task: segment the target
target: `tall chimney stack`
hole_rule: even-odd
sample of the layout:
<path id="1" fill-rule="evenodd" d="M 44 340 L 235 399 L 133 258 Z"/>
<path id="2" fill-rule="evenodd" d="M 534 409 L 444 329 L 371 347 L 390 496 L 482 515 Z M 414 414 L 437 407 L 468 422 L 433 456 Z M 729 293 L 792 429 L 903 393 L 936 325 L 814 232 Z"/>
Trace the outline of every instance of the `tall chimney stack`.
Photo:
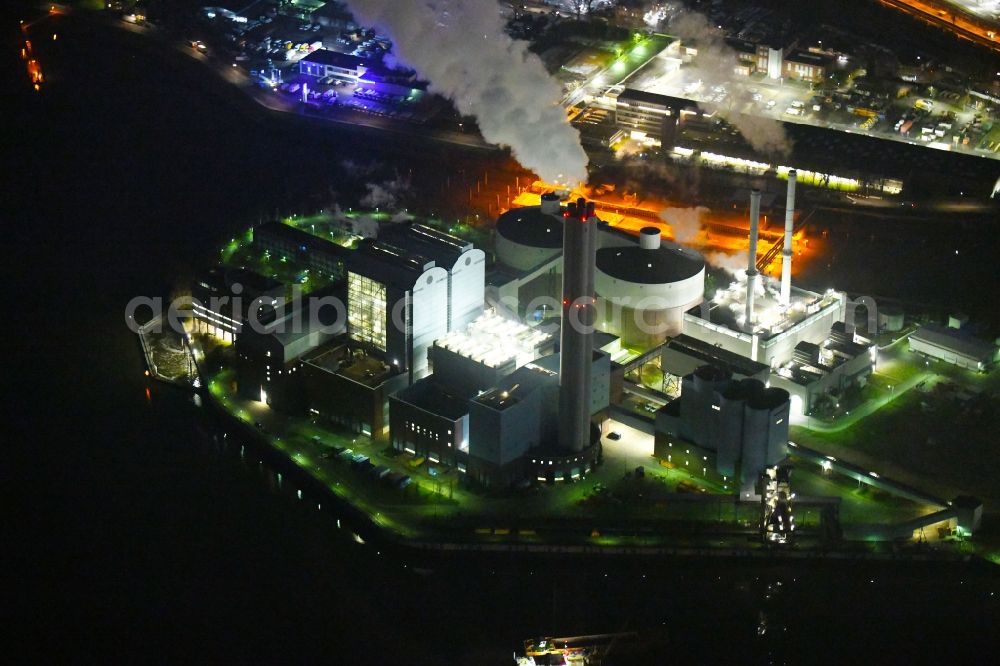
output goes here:
<path id="1" fill-rule="evenodd" d="M 585 450 L 590 444 L 590 425 L 591 377 L 595 312 L 594 287 L 596 254 L 597 218 L 594 214 L 593 204 L 587 205 L 582 198 L 570 204 L 564 218 L 563 251 L 563 297 L 560 354 L 559 393 L 559 445 L 563 450 L 575 452 Z"/>
<path id="2" fill-rule="evenodd" d="M 752 331 L 755 315 L 754 311 L 755 289 L 758 272 L 756 268 L 761 194 L 759 190 L 755 188 L 751 192 L 750 219 L 750 236 L 748 252 L 747 286 L 745 320 L 745 326 Z"/>
<path id="3" fill-rule="evenodd" d="M 783 248 L 780 295 L 780 306 L 787 307 L 790 303 L 791 277 L 791 270 L 793 254 L 793 236 L 795 201 L 795 195 L 797 172 L 793 168 L 788 174 Z"/>

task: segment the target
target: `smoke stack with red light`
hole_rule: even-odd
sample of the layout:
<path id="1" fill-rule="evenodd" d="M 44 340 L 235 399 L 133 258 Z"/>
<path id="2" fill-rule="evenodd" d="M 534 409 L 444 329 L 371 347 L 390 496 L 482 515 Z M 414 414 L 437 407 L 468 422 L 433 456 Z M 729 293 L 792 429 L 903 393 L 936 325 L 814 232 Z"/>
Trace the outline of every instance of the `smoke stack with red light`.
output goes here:
<path id="1" fill-rule="evenodd" d="M 577 452 L 590 446 L 590 429 L 591 377 L 595 313 L 594 290 L 596 256 L 597 220 L 594 205 L 581 198 L 568 205 L 568 213 L 564 220 L 563 247 L 563 296 L 560 350 L 559 397 L 559 445 L 563 450 Z"/>

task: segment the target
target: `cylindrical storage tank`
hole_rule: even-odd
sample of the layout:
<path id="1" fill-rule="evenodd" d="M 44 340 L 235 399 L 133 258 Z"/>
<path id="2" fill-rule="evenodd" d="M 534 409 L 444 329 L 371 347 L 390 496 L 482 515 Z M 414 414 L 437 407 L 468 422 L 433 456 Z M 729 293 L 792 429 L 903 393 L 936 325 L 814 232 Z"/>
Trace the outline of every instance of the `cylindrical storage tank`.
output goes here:
<path id="1" fill-rule="evenodd" d="M 904 327 L 905 323 L 904 311 L 900 307 L 888 305 L 890 306 L 879 307 L 878 312 L 878 324 L 880 329 L 889 332 L 898 332 Z"/>
<path id="2" fill-rule="evenodd" d="M 694 384 L 697 391 L 702 392 L 716 390 L 720 391 L 727 386 L 732 378 L 732 374 L 729 370 L 710 365 L 702 365 L 693 372 Z"/>
<path id="3" fill-rule="evenodd" d="M 518 312 L 525 316 L 537 316 L 544 313 L 555 314 L 558 310 L 561 287 L 560 279 L 561 263 L 557 261 L 547 270 L 526 281 L 523 276 L 530 271 L 561 256 L 563 233 L 563 217 L 556 205 L 556 214 L 543 213 L 539 207 L 513 209 L 501 215 L 497 222 L 495 233 L 495 250 L 497 262 L 515 276 L 511 283 L 502 288 L 504 297 L 516 296 Z"/>
<path id="4" fill-rule="evenodd" d="M 772 387 L 758 391 L 748 399 L 745 419 L 747 439 L 755 441 L 755 446 L 762 447 L 764 463 L 769 466 L 777 464 L 784 458 L 787 453 L 790 401 L 789 393 L 783 389 Z"/>
<path id="5" fill-rule="evenodd" d="M 496 239 L 495 248 L 497 261 L 516 270 L 526 271 L 557 255 L 561 252 L 563 236 L 563 221 L 557 205 L 555 214 L 543 213 L 540 207 L 533 207 L 512 209 L 499 217 L 496 226 Z"/>
<path id="6" fill-rule="evenodd" d="M 655 235 L 643 233 L 639 241 L 647 246 L 606 247 L 597 251 L 596 289 L 601 329 L 621 337 L 623 346 L 645 349 L 661 343 L 666 337 L 680 334 L 683 327 L 683 316 L 687 310 L 701 303 L 704 295 L 705 261 L 698 252 L 672 244 L 659 245 L 659 230 Z"/>
<path id="7" fill-rule="evenodd" d="M 747 390 L 743 382 L 735 382 L 721 392 L 718 402 L 719 410 L 714 436 L 717 455 L 716 459 L 718 473 L 731 478 L 735 475 L 736 466 L 741 454 L 745 401 L 747 397 Z"/>
<path id="8" fill-rule="evenodd" d="M 704 365 L 694 371 L 692 381 L 684 380 L 680 404 L 681 418 L 693 444 L 704 447 L 711 445 L 715 429 L 713 425 L 716 415 L 713 406 L 715 402 L 715 395 L 724 391 L 729 386 L 732 376 L 730 371 L 711 365 Z"/>

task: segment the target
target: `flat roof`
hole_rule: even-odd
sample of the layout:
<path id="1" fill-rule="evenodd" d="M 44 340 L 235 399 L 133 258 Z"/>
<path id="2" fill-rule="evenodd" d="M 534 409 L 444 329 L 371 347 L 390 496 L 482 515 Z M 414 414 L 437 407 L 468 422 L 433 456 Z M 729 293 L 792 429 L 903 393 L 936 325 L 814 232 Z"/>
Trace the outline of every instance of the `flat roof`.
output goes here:
<path id="1" fill-rule="evenodd" d="M 444 349 L 492 368 L 501 367 L 512 361 L 519 367 L 535 359 L 539 350 L 552 345 L 554 341 L 553 337 L 537 327 L 531 327 L 519 321 L 505 318 L 491 309 L 481 314 L 462 331 L 452 331 L 434 341 L 434 346 Z"/>
<path id="2" fill-rule="evenodd" d="M 419 223 L 408 222 L 404 223 L 381 225 L 379 232 L 379 239 L 418 255 L 429 258 L 449 269 L 453 266 L 460 256 L 475 247 L 470 242 Z"/>
<path id="3" fill-rule="evenodd" d="M 751 54 L 756 54 L 757 50 L 757 45 L 749 41 L 737 38 L 726 38 L 725 43 L 736 51 Z"/>
<path id="4" fill-rule="evenodd" d="M 629 88 L 627 88 L 618 96 L 617 100 L 627 102 L 637 102 L 680 109 L 691 108 L 697 108 L 697 104 L 691 100 Z"/>
<path id="5" fill-rule="evenodd" d="M 770 277 L 758 275 L 758 283 L 764 285 L 764 294 L 758 293 L 755 299 L 755 311 L 757 322 L 756 332 L 764 341 L 774 338 L 804 322 L 814 315 L 832 307 L 839 307 L 841 294 L 831 290 L 821 295 L 792 286 L 790 308 L 782 309 L 778 303 L 778 289 L 780 282 Z M 729 287 L 718 289 L 712 300 L 689 310 L 685 316 L 705 322 L 702 312 L 703 308 L 708 307 L 708 322 L 744 335 L 748 334 L 742 324 L 745 313 L 746 291 L 745 279 L 734 280 Z"/>
<path id="6" fill-rule="evenodd" d="M 279 287 L 282 283 L 275 279 L 250 270 L 236 267 L 228 267 L 219 265 L 212 268 L 200 276 L 199 281 L 201 285 L 209 289 L 224 291 L 230 291 L 235 284 L 242 285 L 244 298 L 251 296 L 256 297 L 263 293 Z"/>
<path id="7" fill-rule="evenodd" d="M 997 345 L 973 337 L 958 329 L 946 327 L 935 324 L 927 324 L 917 329 L 910 337 L 924 343 L 940 347 L 954 353 L 977 361 L 992 360 L 996 353 Z"/>
<path id="8" fill-rule="evenodd" d="M 541 211 L 539 207 L 514 208 L 498 217 L 496 228 L 498 234 L 509 240 L 520 244 L 538 248 L 555 249 L 562 247 L 563 237 L 563 219 Z"/>
<path id="9" fill-rule="evenodd" d="M 305 251 L 319 251 L 342 257 L 349 256 L 353 251 L 334 242 L 294 227 L 279 221 L 272 221 L 256 227 L 253 230 L 254 243 L 258 242 L 264 236 L 269 236 L 285 240 L 295 244 Z"/>
<path id="10" fill-rule="evenodd" d="M 434 261 L 426 257 L 415 254 L 405 249 L 386 242 L 369 240 L 361 243 L 356 251 L 349 253 L 347 267 L 349 271 L 369 278 L 381 283 L 403 289 L 411 289 L 416 280 L 424 271 L 436 265 Z"/>
<path id="11" fill-rule="evenodd" d="M 302 58 L 302 61 L 307 62 L 344 68 L 347 69 L 355 69 L 359 66 L 364 65 L 365 60 L 357 56 L 327 49 L 318 49 Z"/>
<path id="12" fill-rule="evenodd" d="M 634 283 L 645 284 L 660 284 L 685 280 L 698 274 L 705 266 L 705 261 L 695 252 L 677 247 L 661 246 L 655 249 L 644 249 L 637 245 L 629 246 L 603 248 L 596 252 L 596 265 L 599 270 L 612 277 Z"/>
<path id="13" fill-rule="evenodd" d="M 784 57 L 786 60 L 805 64 L 822 65 L 829 65 L 834 59 L 827 55 L 800 50 L 796 50 Z"/>
<path id="14" fill-rule="evenodd" d="M 745 376 L 753 376 L 767 370 L 769 366 L 685 334 L 681 334 L 667 342 L 664 347 L 680 352 L 709 364 L 722 367 Z"/>
<path id="15" fill-rule="evenodd" d="M 531 365 L 553 373 L 558 374 L 560 367 L 560 353 L 556 352 L 539 358 L 534 360 Z M 597 348 L 596 343 L 592 351 L 592 364 L 604 357 L 610 357 L 610 355 Z"/>
<path id="16" fill-rule="evenodd" d="M 441 385 L 435 382 L 433 376 L 419 380 L 412 385 L 394 394 L 395 399 L 436 415 L 453 420 L 460 418 L 469 413 L 468 402 L 472 394 L 465 395 L 447 390 Z"/>
<path id="17" fill-rule="evenodd" d="M 341 367 L 337 373 L 356 382 L 371 386 L 376 386 L 382 383 L 389 377 L 394 374 L 392 367 L 381 360 L 368 355 L 358 357 L 348 357 L 348 364 Z"/>
<path id="18" fill-rule="evenodd" d="M 498 411 L 502 411 L 517 404 L 531 393 L 558 376 L 556 373 L 544 369 L 534 364 L 530 364 L 520 368 L 503 378 L 497 386 L 475 398 L 476 402 Z"/>
<path id="19" fill-rule="evenodd" d="M 346 331 L 346 322 L 338 318 L 338 313 L 334 308 L 324 307 L 314 298 L 306 298 L 297 303 L 282 316 L 267 324 L 267 331 L 285 348 L 303 338 L 322 331 L 339 328 Z"/>

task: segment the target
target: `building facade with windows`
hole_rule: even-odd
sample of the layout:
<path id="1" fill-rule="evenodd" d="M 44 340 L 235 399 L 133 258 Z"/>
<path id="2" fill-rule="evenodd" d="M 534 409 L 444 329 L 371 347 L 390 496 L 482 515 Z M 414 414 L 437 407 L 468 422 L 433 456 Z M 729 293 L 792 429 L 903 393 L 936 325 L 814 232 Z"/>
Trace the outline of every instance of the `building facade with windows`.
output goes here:
<path id="1" fill-rule="evenodd" d="M 366 73 L 368 68 L 365 64 L 365 60 L 360 57 L 327 49 L 318 49 L 299 60 L 299 70 L 301 74 L 319 78 L 333 76 L 341 78 L 356 79 Z"/>
<path id="2" fill-rule="evenodd" d="M 428 370 L 427 351 L 434 341 L 448 333 L 448 270 L 435 265 L 434 261 L 380 241 L 367 242 L 351 255 L 347 270 L 347 298 L 348 338 L 381 356 L 390 366 L 409 375 L 410 383 L 426 375 Z"/>
<path id="3" fill-rule="evenodd" d="M 815 83 L 819 83 L 825 80 L 831 70 L 834 61 L 832 57 L 828 55 L 809 51 L 797 50 L 789 54 L 783 61 L 783 77 Z"/>

